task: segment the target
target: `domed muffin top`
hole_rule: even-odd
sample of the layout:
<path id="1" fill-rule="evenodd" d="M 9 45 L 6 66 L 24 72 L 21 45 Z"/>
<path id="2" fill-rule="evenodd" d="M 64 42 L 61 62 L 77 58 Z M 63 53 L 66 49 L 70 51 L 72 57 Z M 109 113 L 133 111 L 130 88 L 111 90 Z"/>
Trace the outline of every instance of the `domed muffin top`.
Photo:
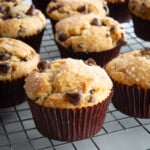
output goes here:
<path id="1" fill-rule="evenodd" d="M 143 50 L 135 50 L 127 53 L 121 54 L 117 57 L 115 58 L 111 61 L 105 66 L 106 70 L 112 79 L 117 82 L 123 84 L 130 86 L 134 86 L 135 85 L 139 87 L 141 87 L 145 89 L 150 89 L 150 49 L 145 50 L 145 49 Z"/>
<path id="2" fill-rule="evenodd" d="M 24 43 L 18 40 L 7 38 L 0 38 L 0 81 L 11 80 L 9 81 L 14 80 L 22 77 L 26 77 L 30 72 L 37 69 L 37 65 L 40 60 L 40 57 L 31 47 Z"/>
<path id="3" fill-rule="evenodd" d="M 112 86 L 113 86 L 111 81 L 104 69 L 101 68 L 95 64 L 94 60 L 90 59 L 86 61 L 84 61 L 76 59 L 67 58 L 65 59 L 61 59 L 53 60 L 52 62 L 46 61 L 40 62 L 38 66 L 40 71 L 36 71 L 32 73 L 26 78 L 25 82 L 25 86 L 24 86 L 27 94 L 30 100 L 36 103 L 45 107 L 52 108 L 64 108 L 68 109 L 73 108 L 79 108 L 83 107 L 92 106 L 101 102 L 105 100 L 110 95 L 112 90 Z"/>

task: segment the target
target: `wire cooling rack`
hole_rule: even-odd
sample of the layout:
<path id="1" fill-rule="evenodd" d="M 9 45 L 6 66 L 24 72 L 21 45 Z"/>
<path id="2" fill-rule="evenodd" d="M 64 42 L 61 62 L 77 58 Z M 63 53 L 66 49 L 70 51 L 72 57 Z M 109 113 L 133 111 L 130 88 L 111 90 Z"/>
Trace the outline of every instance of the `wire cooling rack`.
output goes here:
<path id="1" fill-rule="evenodd" d="M 20 105 L 6 109 L 0 109 L 0 150 L 85 150 L 144 150 L 150 150 L 150 119 L 143 119 L 133 118 L 123 114 L 115 109 L 112 103 L 110 103 L 104 124 L 102 129 L 94 136 L 90 138 L 70 143 L 66 142 L 59 141 L 47 139 L 47 138 L 42 136 L 35 127 L 35 125 L 27 102 Z M 60 56 L 56 45 L 55 44 L 50 22 L 47 19 L 47 27 L 44 34 L 41 46 L 41 50 L 40 54 L 43 59 L 53 60 L 54 59 L 60 58 Z M 142 40 L 136 37 L 135 32 L 134 34 L 132 19 L 130 22 L 122 24 L 125 28 L 127 40 L 128 40 L 128 45 L 123 47 L 121 50 L 121 53 L 129 51 L 136 49 L 140 49 L 144 47 L 150 47 L 150 43 Z"/>

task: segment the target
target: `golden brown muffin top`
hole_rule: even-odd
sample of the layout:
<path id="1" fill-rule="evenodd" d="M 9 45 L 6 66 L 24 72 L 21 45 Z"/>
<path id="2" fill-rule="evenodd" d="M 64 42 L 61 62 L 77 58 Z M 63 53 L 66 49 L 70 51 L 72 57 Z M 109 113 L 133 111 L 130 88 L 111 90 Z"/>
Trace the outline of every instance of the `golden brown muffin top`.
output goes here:
<path id="1" fill-rule="evenodd" d="M 64 108 L 68 109 L 75 108 L 79 108 L 96 105 L 97 104 L 103 101 L 111 94 L 112 88 L 112 82 L 108 76 L 104 69 L 101 68 L 95 64 L 94 60 L 90 59 L 84 62 L 84 61 L 76 59 L 67 58 L 65 59 L 61 59 L 53 60 L 52 62 L 46 61 L 40 62 L 38 66 L 40 71 L 36 72 L 38 71 L 32 73 L 26 78 L 25 83 L 25 88 L 27 95 L 30 99 L 32 101 L 39 105 L 41 105 L 48 108 Z"/>
<path id="2" fill-rule="evenodd" d="M 18 40 L 7 38 L 0 38 L 0 81 L 11 80 L 9 81 L 23 77 L 25 77 L 32 71 L 36 69 L 37 69 L 37 64 L 39 63 L 40 59 L 39 55 L 29 46 L 26 44 Z"/>
<path id="3" fill-rule="evenodd" d="M 129 0 L 129 8 L 130 12 L 136 16 L 141 18 L 144 19 L 150 19 L 150 0 Z"/>
<path id="4" fill-rule="evenodd" d="M 38 34 L 38 32 L 40 32 L 45 28 L 46 24 L 46 20 L 44 16 L 41 12 L 40 10 L 35 9 L 33 5 L 21 4 L 10 6 L 6 4 L 0 4 L 0 37 L 8 37 L 13 38 L 22 37 L 26 37 Z"/>
<path id="5" fill-rule="evenodd" d="M 126 53 L 120 55 L 116 58 L 114 59 L 106 65 L 106 70 L 110 76 L 113 80 L 118 82 L 119 83 L 130 86 L 136 85 L 137 86 L 146 89 L 150 89 L 150 49 L 146 49 L 148 50 L 137 50 Z"/>
<path id="6" fill-rule="evenodd" d="M 113 48 L 126 44 L 125 36 L 125 32 L 122 26 L 118 22 L 113 19 L 109 17 L 101 17 L 97 15 L 93 14 L 87 14 L 89 15 L 72 16 L 61 20 L 56 24 L 55 28 L 56 30 L 55 39 L 58 43 L 64 47 L 68 48 L 71 47 L 74 51 L 89 52 L 96 52 L 110 50 Z"/>
<path id="7" fill-rule="evenodd" d="M 46 10 L 49 17 L 54 20 L 57 21 L 70 16 L 82 14 L 87 14 L 92 13 L 101 14 L 99 15 L 104 16 L 108 15 L 108 10 L 106 1 L 102 0 L 60 0 L 54 1 L 56 0 L 52 1 L 51 1 L 47 7 L 47 10 Z"/>

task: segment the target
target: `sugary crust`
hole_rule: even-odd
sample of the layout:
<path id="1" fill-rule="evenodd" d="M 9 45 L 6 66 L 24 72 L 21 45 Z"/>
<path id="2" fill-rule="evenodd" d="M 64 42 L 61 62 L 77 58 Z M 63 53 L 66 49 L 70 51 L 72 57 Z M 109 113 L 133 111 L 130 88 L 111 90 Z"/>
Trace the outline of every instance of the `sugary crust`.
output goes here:
<path id="1" fill-rule="evenodd" d="M 41 12 L 42 11 L 33 8 L 35 10 L 30 10 L 35 12 L 29 12 L 32 14 L 26 13 L 31 9 L 31 5 L 22 4 L 11 6 L 4 4 L 0 4 L 0 8 L 1 7 L 7 11 L 4 11 L 0 12 L 0 36 L 3 37 L 17 38 L 18 37 L 27 37 L 38 34 L 40 32 L 46 27 L 46 20 L 44 16 Z"/>
<path id="2" fill-rule="evenodd" d="M 112 83 L 110 79 L 104 70 L 98 66 L 94 65 L 88 66 L 90 65 L 85 64 L 82 60 L 78 60 L 69 58 L 65 59 L 61 59 L 55 60 L 50 63 L 50 68 L 43 72 L 34 72 L 32 73 L 26 78 L 24 87 L 29 98 L 36 103 L 45 107 L 56 108 L 79 108 L 83 107 L 92 106 L 104 100 L 110 95 L 112 88 Z M 66 96 L 66 93 L 76 93 L 80 94 L 81 98 L 80 102 L 76 105 L 75 105 L 71 103 L 70 102 Z"/>
<path id="3" fill-rule="evenodd" d="M 63 19 L 56 24 L 55 29 L 56 29 L 55 40 L 61 45 L 66 48 L 71 47 L 74 51 L 89 52 L 96 52 L 110 50 L 113 48 L 126 44 L 125 36 L 125 32 L 123 28 L 118 22 L 113 19 L 109 17 L 101 17 L 97 15 L 93 14 L 90 14 L 86 15 L 74 16 Z"/>
<path id="4" fill-rule="evenodd" d="M 24 43 L 18 40 L 7 38 L 0 38 L 0 79 L 1 81 L 10 80 L 10 81 L 13 80 L 23 77 L 25 77 L 32 71 L 33 71 L 37 69 L 37 64 L 39 63 L 40 59 L 40 57 L 31 47 Z M 3 72 L 3 70 L 5 71 L 5 64 L 8 64 L 9 66 L 9 67 L 7 71 L 8 72 Z M 3 57 L 1 56 L 3 55 L 9 55 L 9 58 L 4 60 L 2 59 L 6 57 L 7 56 Z M 4 65 L 4 67 L 1 66 Z M 7 65 L 6 66 L 7 68 Z"/>
<path id="5" fill-rule="evenodd" d="M 94 13 L 99 14 L 102 16 L 104 16 L 108 14 L 109 12 L 108 10 L 106 1 L 100 0 L 68 0 L 59 0 L 55 1 L 51 1 L 47 7 L 47 13 L 50 18 L 57 21 L 70 16 L 82 14 Z"/>
<path id="6" fill-rule="evenodd" d="M 137 50 L 122 54 L 107 64 L 105 68 L 108 73 L 113 80 L 125 85 L 132 86 L 136 85 L 137 86 L 146 89 L 150 89 L 150 49 L 148 50 Z"/>
<path id="7" fill-rule="evenodd" d="M 150 19 L 150 0 L 130 0 L 129 3 L 129 9 L 131 13 L 138 17 L 145 19 Z"/>

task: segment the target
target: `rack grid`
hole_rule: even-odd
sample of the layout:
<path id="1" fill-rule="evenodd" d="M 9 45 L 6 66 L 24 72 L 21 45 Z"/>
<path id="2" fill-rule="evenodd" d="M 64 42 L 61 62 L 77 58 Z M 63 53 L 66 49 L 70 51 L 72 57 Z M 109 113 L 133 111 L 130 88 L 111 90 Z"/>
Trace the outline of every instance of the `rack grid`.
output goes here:
<path id="1" fill-rule="evenodd" d="M 90 150 L 150 150 L 150 119 L 142 119 L 130 117 L 116 110 L 112 103 L 110 103 L 105 120 L 103 127 L 96 135 L 90 138 L 77 141 L 71 143 L 53 140 L 47 138 L 40 134 L 36 128 L 27 102 L 25 102 L 17 106 L 6 109 L 0 109 L 0 150 L 85 150 L 83 149 Z M 43 60 L 51 60 L 55 59 L 60 58 L 60 54 L 59 54 L 57 46 L 55 44 L 54 37 L 51 28 L 51 23 L 47 18 L 47 26 L 43 36 L 40 55 Z M 128 45 L 122 47 L 121 52 L 122 53 L 136 49 L 140 49 L 146 47 L 150 47 L 150 42 L 144 41 L 137 37 L 134 32 L 132 20 L 130 22 L 121 24 L 125 27 L 127 42 L 128 40 Z"/>

